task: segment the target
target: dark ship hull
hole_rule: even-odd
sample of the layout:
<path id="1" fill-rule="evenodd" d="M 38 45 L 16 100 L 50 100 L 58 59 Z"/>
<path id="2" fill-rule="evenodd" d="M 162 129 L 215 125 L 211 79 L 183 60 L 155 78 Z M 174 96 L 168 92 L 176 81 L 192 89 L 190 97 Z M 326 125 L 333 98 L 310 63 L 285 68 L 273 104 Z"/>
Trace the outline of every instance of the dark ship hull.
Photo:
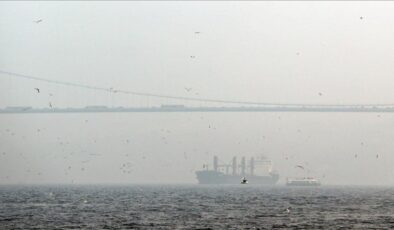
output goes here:
<path id="1" fill-rule="evenodd" d="M 211 170 L 204 170 L 200 171 L 197 171 L 196 173 L 199 184 L 240 184 L 242 178 L 238 175 L 227 175 L 221 172 L 219 172 Z M 244 176 L 247 178 L 249 184 L 273 185 L 276 184 L 279 179 L 279 175 L 274 173 L 273 173 L 268 176 L 261 176 L 249 175 Z"/>

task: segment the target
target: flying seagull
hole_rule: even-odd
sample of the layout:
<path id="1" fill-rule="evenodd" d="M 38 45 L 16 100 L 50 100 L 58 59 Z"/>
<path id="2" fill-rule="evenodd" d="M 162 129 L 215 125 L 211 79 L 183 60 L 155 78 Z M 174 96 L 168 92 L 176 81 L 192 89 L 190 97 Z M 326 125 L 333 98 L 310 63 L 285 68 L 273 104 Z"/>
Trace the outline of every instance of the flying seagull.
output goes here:
<path id="1" fill-rule="evenodd" d="M 37 24 L 43 21 L 42 19 L 37 19 L 39 20 L 34 20 L 33 22 L 37 23 Z"/>
<path id="2" fill-rule="evenodd" d="M 191 57 L 190 55 L 190 58 L 194 58 L 196 57 L 192 55 Z"/>
<path id="3" fill-rule="evenodd" d="M 300 165 L 297 165 L 295 166 L 304 170 L 304 167 Z"/>
<path id="4" fill-rule="evenodd" d="M 188 92 L 189 92 L 193 89 L 191 88 L 189 88 L 185 87 L 184 89 Z"/>
<path id="5" fill-rule="evenodd" d="M 40 93 L 40 89 L 38 88 L 33 88 L 38 92 L 36 93 Z"/>
<path id="6" fill-rule="evenodd" d="M 200 34 L 201 32 L 200 31 L 196 31 L 195 34 Z"/>

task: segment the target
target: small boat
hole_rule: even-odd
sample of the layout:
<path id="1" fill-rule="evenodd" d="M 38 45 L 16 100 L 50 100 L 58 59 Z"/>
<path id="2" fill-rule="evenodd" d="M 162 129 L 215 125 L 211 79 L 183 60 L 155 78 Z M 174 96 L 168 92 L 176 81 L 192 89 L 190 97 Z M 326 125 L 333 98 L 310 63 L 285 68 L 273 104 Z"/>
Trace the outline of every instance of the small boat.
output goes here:
<path id="1" fill-rule="evenodd" d="M 319 180 L 315 178 L 309 177 L 306 177 L 302 178 L 287 178 L 286 186 L 320 186 L 321 184 Z"/>
<path id="2" fill-rule="evenodd" d="M 248 182 L 248 181 L 244 176 L 241 181 L 241 184 L 247 184 Z"/>

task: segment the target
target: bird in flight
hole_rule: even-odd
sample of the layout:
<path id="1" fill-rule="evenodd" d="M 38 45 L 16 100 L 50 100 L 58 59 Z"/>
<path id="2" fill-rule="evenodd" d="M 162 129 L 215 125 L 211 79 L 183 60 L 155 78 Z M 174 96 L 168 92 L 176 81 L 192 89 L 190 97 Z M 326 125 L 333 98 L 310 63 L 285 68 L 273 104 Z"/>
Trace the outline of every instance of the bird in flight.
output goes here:
<path id="1" fill-rule="evenodd" d="M 304 170 L 304 167 L 300 165 L 297 165 L 295 166 Z"/>
<path id="2" fill-rule="evenodd" d="M 53 103 L 49 102 L 49 107 L 52 108 L 53 108 L 52 104 Z"/>
<path id="3" fill-rule="evenodd" d="M 188 92 L 189 92 L 193 89 L 191 88 L 189 88 L 185 87 L 184 89 Z"/>
<path id="4" fill-rule="evenodd" d="M 37 19 L 39 20 L 34 20 L 34 22 L 38 24 L 39 23 L 43 21 L 42 19 Z"/>
<path id="5" fill-rule="evenodd" d="M 40 89 L 38 88 L 33 88 L 38 92 L 36 93 L 40 93 Z"/>
<path id="6" fill-rule="evenodd" d="M 322 93 L 320 91 L 318 94 L 320 95 L 318 96 L 322 96 Z"/>
<path id="7" fill-rule="evenodd" d="M 194 59 L 195 57 L 196 56 L 191 55 L 193 56 L 191 56 L 189 57 Z"/>
<path id="8" fill-rule="evenodd" d="M 195 34 L 200 34 L 201 32 L 200 31 L 196 31 Z"/>

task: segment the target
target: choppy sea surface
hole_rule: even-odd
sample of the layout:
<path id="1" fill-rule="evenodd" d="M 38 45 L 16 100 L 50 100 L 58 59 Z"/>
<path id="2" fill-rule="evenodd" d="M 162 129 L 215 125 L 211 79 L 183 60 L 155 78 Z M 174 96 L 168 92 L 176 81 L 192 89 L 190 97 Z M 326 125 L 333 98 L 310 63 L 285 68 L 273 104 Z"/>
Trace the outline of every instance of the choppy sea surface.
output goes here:
<path id="1" fill-rule="evenodd" d="M 394 229 L 394 188 L 384 187 L 322 187 L 304 188 L 278 186 L 266 187 L 244 185 L 224 186 L 178 185 L 145 185 L 115 186 L 50 185 L 46 186 L 0 186 L 0 229 L 71 229 L 75 228 L 90 229 L 270 229 L 274 228 L 287 229 Z"/>

